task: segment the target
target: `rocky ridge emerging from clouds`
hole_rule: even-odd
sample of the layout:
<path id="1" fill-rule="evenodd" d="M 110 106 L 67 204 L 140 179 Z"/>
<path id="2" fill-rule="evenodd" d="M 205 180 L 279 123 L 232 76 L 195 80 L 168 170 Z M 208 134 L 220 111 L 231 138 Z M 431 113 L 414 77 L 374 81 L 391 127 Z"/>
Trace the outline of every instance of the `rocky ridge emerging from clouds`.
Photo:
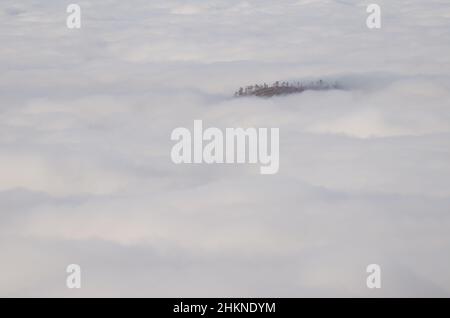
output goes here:
<path id="1" fill-rule="evenodd" d="M 254 96 L 263 97 L 267 98 L 275 96 L 293 94 L 297 93 L 301 93 L 307 90 L 324 90 L 341 89 L 337 82 L 331 84 L 323 81 L 322 79 L 317 81 L 305 83 L 297 81 L 298 82 L 282 82 L 278 81 L 270 86 L 265 83 L 261 84 L 257 84 L 244 87 L 240 87 L 238 91 L 235 92 L 234 96 L 237 97 Z"/>

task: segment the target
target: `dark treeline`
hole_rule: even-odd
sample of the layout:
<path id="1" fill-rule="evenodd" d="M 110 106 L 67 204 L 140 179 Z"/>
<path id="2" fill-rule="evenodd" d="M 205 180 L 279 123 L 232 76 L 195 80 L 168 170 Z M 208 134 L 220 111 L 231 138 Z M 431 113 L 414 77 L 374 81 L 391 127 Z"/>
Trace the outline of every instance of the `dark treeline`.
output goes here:
<path id="1" fill-rule="evenodd" d="M 261 84 L 257 84 L 240 88 L 239 90 L 235 92 L 234 96 L 239 97 L 248 96 L 271 97 L 277 95 L 283 95 L 296 93 L 300 93 L 307 90 L 321 90 L 338 89 L 339 87 L 337 83 L 330 84 L 320 80 L 318 81 L 305 83 L 301 82 L 280 82 L 278 81 L 271 85 L 265 83 Z"/>

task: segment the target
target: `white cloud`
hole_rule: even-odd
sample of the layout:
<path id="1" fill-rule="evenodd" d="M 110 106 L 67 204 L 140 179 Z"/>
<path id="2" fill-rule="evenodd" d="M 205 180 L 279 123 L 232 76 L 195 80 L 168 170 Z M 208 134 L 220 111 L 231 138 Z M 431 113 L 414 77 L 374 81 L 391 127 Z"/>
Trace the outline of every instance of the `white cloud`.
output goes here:
<path id="1" fill-rule="evenodd" d="M 83 9 L 82 30 L 75 31 L 65 28 L 65 6 L 54 1 L 29 0 L 21 2 L 6 0 L 0 4 L 2 27 L 0 31 L 0 240 L 0 296 L 72 296 L 64 287 L 66 265 L 77 262 L 88 272 L 81 296 L 373 296 L 365 286 L 365 266 L 376 261 L 382 265 L 385 284 L 376 296 L 449 296 L 450 290 L 449 256 L 450 241 L 448 208 L 450 197 L 450 43 L 442 40 L 450 36 L 447 1 L 381 1 L 384 28 L 376 31 L 365 28 L 366 8 L 358 1 L 229 1 L 134 1 L 133 5 L 122 1 L 79 1 Z M 280 127 L 280 174 L 261 177 L 256 166 L 175 166 L 170 159 L 170 131 L 179 126 L 191 127 L 194 119 L 202 119 L 205 125 L 221 127 Z M 280 80 L 315 80 L 320 78 L 341 83 L 345 89 L 272 98 L 231 99 L 234 89 L 250 83 Z"/>

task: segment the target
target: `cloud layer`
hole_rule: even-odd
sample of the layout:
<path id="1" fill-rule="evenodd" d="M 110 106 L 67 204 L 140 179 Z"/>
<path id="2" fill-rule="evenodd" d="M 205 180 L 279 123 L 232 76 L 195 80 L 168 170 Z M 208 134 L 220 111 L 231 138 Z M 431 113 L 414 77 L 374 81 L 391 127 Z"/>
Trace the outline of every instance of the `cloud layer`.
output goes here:
<path id="1" fill-rule="evenodd" d="M 450 42 L 450 7 L 447 0 L 378 1 L 382 8 L 383 26 L 379 31 L 366 28 L 366 4 L 359 1 L 258 0 L 166 1 L 82 1 L 82 29 L 70 30 L 65 27 L 66 9 L 59 1 L 3 1 L 0 5 L 0 193 L 0 296 L 290 296 L 450 296 L 450 150 Z M 280 172 L 273 176 L 260 176 L 258 166 L 175 165 L 170 161 L 170 134 L 175 127 L 191 127 L 196 118 L 213 127 L 280 127 Z M 240 85 L 281 80 L 315 80 L 320 78 L 341 83 L 345 90 L 321 91 L 268 99 L 230 97 Z M 83 268 L 83 288 L 78 291 L 65 289 L 65 267 L 73 262 Z M 366 265 L 373 263 L 383 266 L 383 289 L 375 291 L 366 289 Z"/>

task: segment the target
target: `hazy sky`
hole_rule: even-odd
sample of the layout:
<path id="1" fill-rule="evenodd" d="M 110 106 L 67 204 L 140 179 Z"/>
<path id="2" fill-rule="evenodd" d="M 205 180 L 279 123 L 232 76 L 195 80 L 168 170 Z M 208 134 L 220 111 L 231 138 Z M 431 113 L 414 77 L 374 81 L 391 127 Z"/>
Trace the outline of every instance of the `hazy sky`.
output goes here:
<path id="1" fill-rule="evenodd" d="M 273 296 L 450 296 L 450 4 L 448 0 L 347 1 L 341 0 L 195 0 L 74 1 L 82 7 L 82 29 L 73 31 L 66 27 L 68 1 L 1 0 L 0 11 L 0 296 Z M 207 127 L 280 127 L 280 172 L 274 176 L 260 175 L 258 165 L 174 165 L 170 158 L 172 129 L 181 126 L 191 128 L 195 119 L 201 119 Z M 230 98 L 238 87 L 258 82 L 319 79 L 340 82 L 346 90 L 312 92 L 269 99 Z M 366 289 L 366 266 L 373 262 L 382 265 L 382 290 Z M 82 289 L 67 290 L 65 266 L 74 263 L 82 266 Z M 366 6 L 373 1 L 382 7 L 382 29 L 368 30 Z"/>

